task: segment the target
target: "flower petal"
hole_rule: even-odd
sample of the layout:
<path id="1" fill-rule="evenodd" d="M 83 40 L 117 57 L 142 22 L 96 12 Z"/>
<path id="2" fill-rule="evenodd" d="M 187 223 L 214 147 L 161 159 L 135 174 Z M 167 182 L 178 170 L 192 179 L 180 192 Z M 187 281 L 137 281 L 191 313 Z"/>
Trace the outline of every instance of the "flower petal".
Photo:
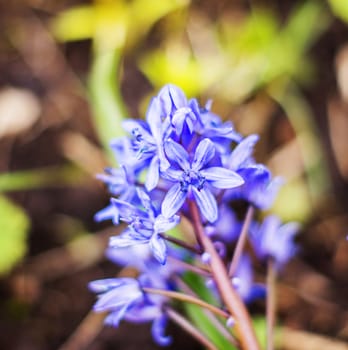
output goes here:
<path id="1" fill-rule="evenodd" d="M 177 215 L 172 216 L 174 217 L 167 218 L 162 215 L 159 215 L 156 219 L 154 225 L 154 231 L 157 233 L 162 233 L 167 231 L 171 229 L 176 226 L 179 222 L 180 221 L 180 217 Z"/>
<path id="2" fill-rule="evenodd" d="M 133 230 L 127 229 L 121 234 L 117 236 L 114 236 L 110 237 L 109 242 L 109 247 L 114 248 L 122 248 L 132 246 L 136 244 L 142 244 L 148 242 L 149 238 L 140 234 Z"/>
<path id="3" fill-rule="evenodd" d="M 246 165 L 253 162 L 252 155 L 253 150 L 255 145 L 258 141 L 259 140 L 259 136 L 255 134 L 247 137 L 240 142 L 232 152 L 228 162 L 228 167 L 233 170 L 237 170 L 237 169 Z"/>
<path id="4" fill-rule="evenodd" d="M 119 212 L 117 208 L 112 204 L 109 205 L 96 213 L 94 216 L 95 221 L 99 222 L 102 221 L 111 219 L 115 225 L 118 225 L 119 223 Z"/>
<path id="5" fill-rule="evenodd" d="M 192 169 L 197 171 L 199 170 L 207 164 L 213 157 L 215 153 L 215 147 L 213 143 L 213 142 L 206 138 L 199 143 L 196 149 L 194 159 L 192 165 Z"/>
<path id="6" fill-rule="evenodd" d="M 156 156 L 152 158 L 152 159 L 149 166 L 147 176 L 146 174 L 146 179 L 145 186 L 148 191 L 152 191 L 157 185 L 159 180 L 159 160 L 158 156 Z"/>
<path id="7" fill-rule="evenodd" d="M 192 186 L 192 191 L 198 206 L 203 216 L 211 223 L 215 222 L 217 220 L 218 216 L 218 210 L 216 201 L 214 197 L 211 192 L 207 189 L 203 187 L 200 191 L 195 187 Z"/>
<path id="8" fill-rule="evenodd" d="M 168 158 L 173 161 L 177 163 L 183 170 L 186 170 L 190 168 L 189 157 L 189 155 L 185 149 L 179 144 L 171 140 L 168 140 L 165 144 L 164 149 L 165 147 L 165 152 Z"/>
<path id="9" fill-rule="evenodd" d="M 115 287 L 109 291 L 100 295 L 97 301 L 94 306 L 94 311 L 101 312 L 110 310 L 116 310 L 121 308 L 126 305 L 129 305 L 134 302 L 143 298 L 143 294 L 139 287 L 137 281 L 132 279 L 131 283 L 125 283 Z"/>
<path id="10" fill-rule="evenodd" d="M 206 179 L 206 180 L 210 182 L 214 187 L 223 189 L 236 187 L 241 186 L 244 182 L 243 178 L 235 172 L 231 170 L 220 167 L 209 167 L 211 168 L 201 170 L 200 172 Z"/>
<path id="11" fill-rule="evenodd" d="M 151 331 L 153 338 L 158 345 L 163 346 L 169 346 L 172 341 L 172 337 L 164 335 L 164 333 L 166 326 L 167 322 L 167 318 L 164 314 L 154 320 L 152 326 Z"/>
<path id="12" fill-rule="evenodd" d="M 152 252 L 157 261 L 159 261 L 163 266 L 166 262 L 167 250 L 167 247 L 163 238 L 161 238 L 158 234 L 154 234 L 151 238 L 149 244 Z"/>
<path id="13" fill-rule="evenodd" d="M 162 203 L 162 205 L 161 210 L 164 217 L 169 218 L 170 218 L 177 213 L 184 203 L 187 195 L 187 192 L 181 190 L 181 187 L 180 183 L 175 183 L 170 189 L 167 193 Z"/>

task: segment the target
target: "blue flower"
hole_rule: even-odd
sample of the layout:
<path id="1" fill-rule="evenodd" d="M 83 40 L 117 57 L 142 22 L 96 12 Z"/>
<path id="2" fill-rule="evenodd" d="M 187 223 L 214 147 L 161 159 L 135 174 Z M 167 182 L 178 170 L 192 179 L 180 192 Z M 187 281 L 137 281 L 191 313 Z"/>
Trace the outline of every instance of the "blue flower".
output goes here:
<path id="1" fill-rule="evenodd" d="M 237 267 L 237 271 L 232 279 L 232 283 L 241 297 L 246 303 L 250 303 L 256 299 L 263 298 L 266 292 L 265 286 L 254 282 L 252 266 L 250 258 L 247 254 L 242 255 Z"/>
<path id="2" fill-rule="evenodd" d="M 211 101 L 208 101 L 205 107 L 200 110 L 198 117 L 198 121 L 196 124 L 195 131 L 200 135 L 213 141 L 219 152 L 223 154 L 224 153 L 229 152 L 230 147 L 229 146 L 231 141 L 235 142 L 239 142 L 242 140 L 242 136 L 236 132 L 231 121 L 222 122 L 221 118 L 215 114 L 210 111 Z"/>
<path id="3" fill-rule="evenodd" d="M 274 259 L 277 268 L 281 268 L 296 252 L 296 246 L 293 240 L 299 229 L 299 225 L 294 222 L 287 223 L 282 225 L 280 219 L 274 215 L 270 215 L 264 219 L 263 223 L 252 230 L 251 239 L 254 249 L 258 257 L 263 260 L 269 258 Z"/>
<path id="4" fill-rule="evenodd" d="M 109 312 L 104 323 L 117 327 L 122 319 L 132 322 L 144 322 L 153 321 L 152 330 L 152 334 L 155 341 L 160 345 L 169 345 L 171 341 L 170 337 L 164 335 L 164 332 L 167 319 L 162 310 L 162 305 L 167 299 L 158 295 L 156 298 L 150 298 L 142 291 L 141 287 L 148 286 L 154 287 L 153 281 L 147 278 L 143 285 L 141 279 L 137 280 L 132 278 L 110 278 L 106 279 L 93 281 L 89 283 L 89 289 L 98 294 L 98 299 L 93 308 L 97 312 Z"/>
<path id="5" fill-rule="evenodd" d="M 258 135 L 250 135 L 244 139 L 239 143 L 228 157 L 223 159 L 225 164 L 229 169 L 233 170 L 242 177 L 245 181 L 243 185 L 235 189 L 226 192 L 224 199 L 244 199 L 254 206 L 264 210 L 269 209 L 272 205 L 281 185 L 283 184 L 283 180 L 279 177 L 272 178 L 272 175 L 270 171 L 266 166 L 256 163 L 252 156 L 254 147 L 259 138 Z"/>
<path id="6" fill-rule="evenodd" d="M 166 263 L 167 249 L 165 241 L 160 234 L 170 230 L 178 224 L 180 220 L 179 216 L 175 215 L 169 218 L 164 217 L 162 214 L 157 214 L 157 211 L 153 207 L 150 198 L 145 192 L 138 189 L 138 193 L 142 206 L 142 208 L 121 200 L 115 199 L 111 199 L 113 206 L 117 207 L 117 211 L 120 220 L 129 223 L 128 227 L 121 235 L 112 237 L 110 239 L 110 248 L 123 248 L 138 244 L 148 244 L 154 256 L 162 265 Z"/>
<path id="7" fill-rule="evenodd" d="M 161 175 L 165 178 L 175 183 L 169 190 L 162 203 L 162 213 L 165 217 L 169 218 L 176 214 L 183 205 L 187 197 L 193 195 L 201 212 L 206 219 L 212 223 L 216 221 L 218 217 L 218 211 L 216 199 L 209 188 L 210 185 L 219 189 L 233 188 L 242 185 L 244 182 L 240 176 L 231 170 L 217 166 L 207 167 L 209 162 L 215 156 L 215 146 L 209 139 L 205 138 L 198 143 L 191 163 L 189 154 L 180 144 L 169 140 L 165 145 L 165 149 L 167 156 L 173 165 Z"/>
<path id="8" fill-rule="evenodd" d="M 160 116 L 169 118 L 177 135 L 182 135 L 185 125 L 191 134 L 192 132 L 196 121 L 199 114 L 199 108 L 198 103 L 196 99 L 187 100 L 182 90 L 172 84 L 168 84 L 162 88 L 158 95 L 158 98 L 160 103 L 162 115 Z"/>

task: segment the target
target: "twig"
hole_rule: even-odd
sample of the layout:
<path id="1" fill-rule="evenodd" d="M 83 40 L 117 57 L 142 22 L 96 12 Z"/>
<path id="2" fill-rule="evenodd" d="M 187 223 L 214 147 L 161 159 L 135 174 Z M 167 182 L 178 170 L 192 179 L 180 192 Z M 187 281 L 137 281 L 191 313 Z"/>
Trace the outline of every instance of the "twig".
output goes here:
<path id="1" fill-rule="evenodd" d="M 105 316 L 106 318 L 107 313 L 99 313 L 89 312 L 72 335 L 68 339 L 58 350 L 81 350 L 86 349 L 88 345 L 92 342 L 103 328 L 103 323 Z"/>

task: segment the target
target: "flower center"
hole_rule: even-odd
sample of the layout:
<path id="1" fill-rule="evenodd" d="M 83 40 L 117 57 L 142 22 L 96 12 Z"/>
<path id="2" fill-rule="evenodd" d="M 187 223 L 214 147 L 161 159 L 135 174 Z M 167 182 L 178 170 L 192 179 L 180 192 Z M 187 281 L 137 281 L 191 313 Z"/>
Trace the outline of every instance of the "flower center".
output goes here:
<path id="1" fill-rule="evenodd" d="M 195 186 L 200 191 L 203 187 L 205 182 L 205 178 L 198 172 L 190 169 L 191 170 L 185 170 L 183 174 L 180 182 L 181 188 L 182 191 L 186 192 L 188 189 L 189 185 Z"/>

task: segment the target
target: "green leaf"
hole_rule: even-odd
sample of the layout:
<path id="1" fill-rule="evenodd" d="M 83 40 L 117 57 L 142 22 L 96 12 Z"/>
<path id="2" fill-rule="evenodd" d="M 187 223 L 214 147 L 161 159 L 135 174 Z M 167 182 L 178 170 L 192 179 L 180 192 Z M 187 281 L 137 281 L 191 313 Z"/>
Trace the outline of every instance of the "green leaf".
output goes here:
<path id="1" fill-rule="evenodd" d="M 253 319 L 252 320 L 257 339 L 258 339 L 262 349 L 264 349 L 266 348 L 267 338 L 267 330 L 266 332 L 267 327 L 266 318 L 262 316 L 257 316 L 259 317 L 253 317 Z"/>
<path id="2" fill-rule="evenodd" d="M 27 250 L 26 239 L 30 224 L 29 219 L 22 209 L 14 204 L 4 196 L 0 196 L 0 213 L 1 211 L 0 220 L 0 274 L 5 274 L 23 257 Z"/>
<path id="3" fill-rule="evenodd" d="M 115 159 L 110 147 L 110 141 L 115 138 L 123 135 L 122 121 L 128 114 L 124 105 L 120 91 L 118 75 L 120 68 L 122 49 L 115 49 L 105 52 L 102 50 L 96 50 L 89 79 L 89 87 L 92 106 L 94 111 L 93 112 L 94 123 L 100 139 L 109 157 L 110 163 L 115 165 Z"/>
<path id="4" fill-rule="evenodd" d="M 187 313 L 189 317 L 198 329 L 200 330 L 215 344 L 218 349 L 228 349 L 232 350 L 236 349 L 219 331 L 209 316 L 209 314 L 199 306 L 188 303 L 184 303 L 184 308 Z M 216 299 L 211 292 L 205 285 L 203 279 L 193 273 L 187 272 L 183 279 L 198 296 L 202 299 L 208 302 L 213 305 L 217 305 Z M 221 324 L 224 325 L 225 320 L 221 320 Z"/>

